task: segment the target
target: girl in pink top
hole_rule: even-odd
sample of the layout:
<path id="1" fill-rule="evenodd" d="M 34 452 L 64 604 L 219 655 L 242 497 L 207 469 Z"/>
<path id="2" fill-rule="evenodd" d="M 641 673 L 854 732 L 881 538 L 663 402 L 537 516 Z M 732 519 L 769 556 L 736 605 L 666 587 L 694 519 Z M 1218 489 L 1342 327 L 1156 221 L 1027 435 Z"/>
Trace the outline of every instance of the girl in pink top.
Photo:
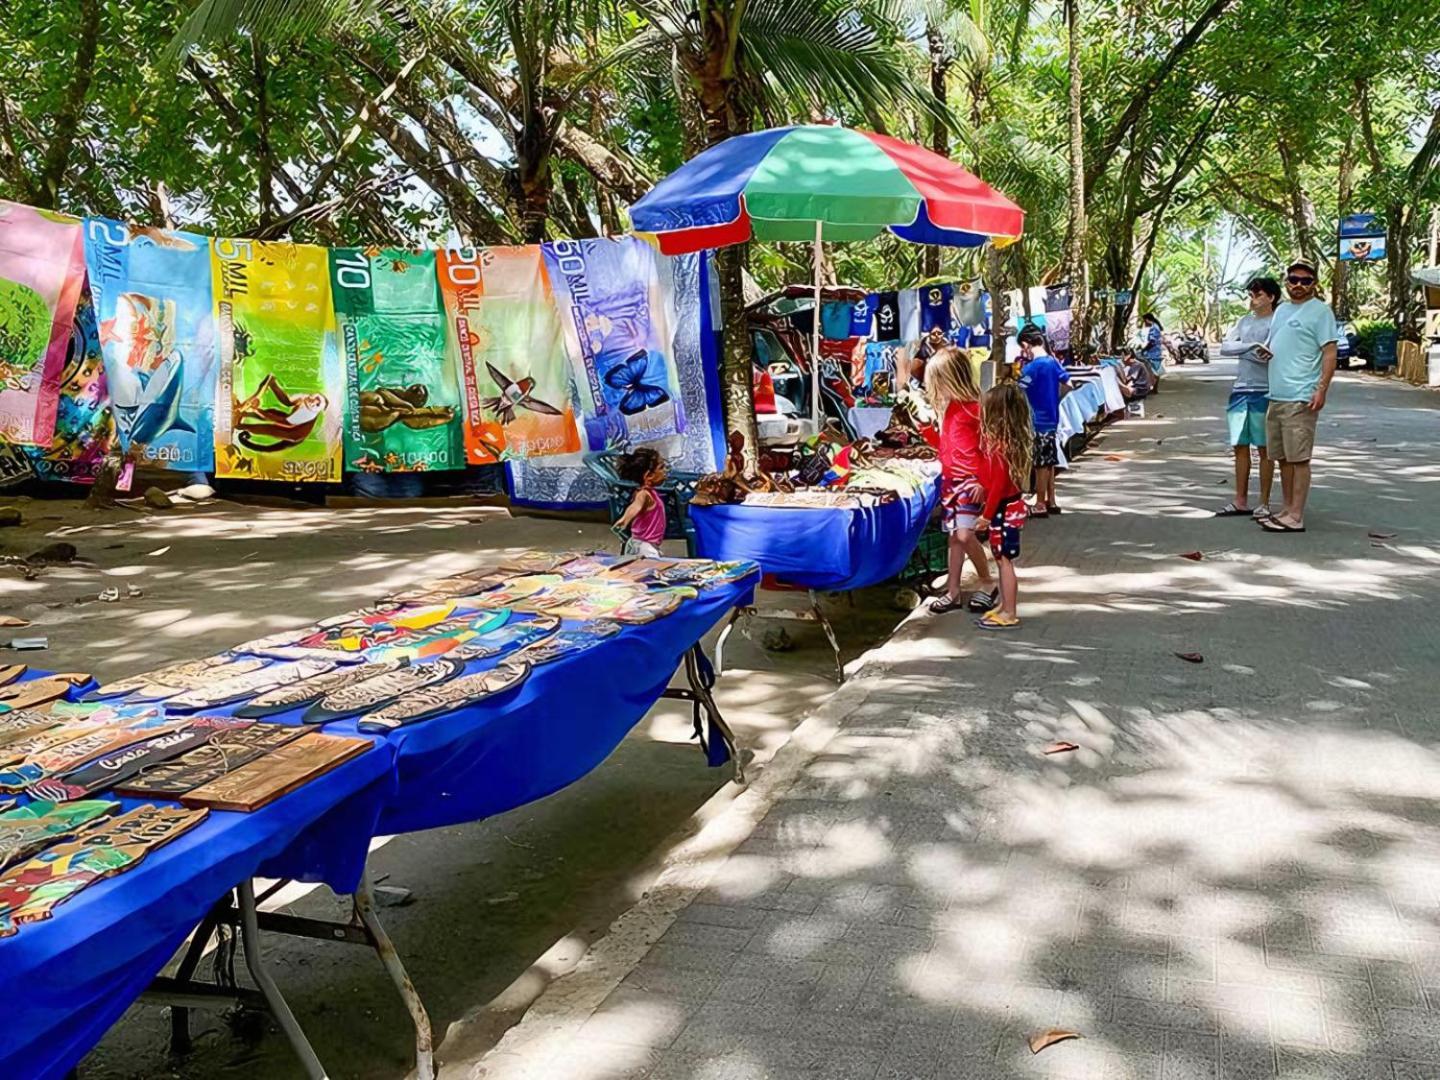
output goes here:
<path id="1" fill-rule="evenodd" d="M 621 478 L 640 485 L 628 507 L 615 524 L 616 531 L 631 530 L 622 550 L 624 554 L 652 558 L 661 556 L 660 545 L 664 538 L 667 519 L 663 500 L 656 489 L 667 477 L 668 465 L 654 448 L 643 447 L 623 456 L 618 465 L 617 471 Z"/>

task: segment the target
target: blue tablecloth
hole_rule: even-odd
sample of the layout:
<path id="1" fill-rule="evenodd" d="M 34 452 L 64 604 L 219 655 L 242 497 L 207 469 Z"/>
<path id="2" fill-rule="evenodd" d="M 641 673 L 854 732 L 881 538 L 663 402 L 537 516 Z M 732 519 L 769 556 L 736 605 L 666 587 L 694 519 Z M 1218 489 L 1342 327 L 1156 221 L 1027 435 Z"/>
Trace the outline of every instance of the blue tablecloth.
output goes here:
<path id="1" fill-rule="evenodd" d="M 910 497 L 874 507 L 821 509 L 753 506 L 738 504 L 690 507 L 700 556 L 720 560 L 743 559 L 757 561 L 765 573 L 802 587 L 838 591 L 862 588 L 889 580 L 903 571 L 939 499 L 939 480 L 935 477 Z"/>
<path id="2" fill-rule="evenodd" d="M 212 812 L 200 826 L 147 856 L 138 867 L 86 889 L 60 906 L 50 920 L 21 927 L 16 935 L 0 940 L 0 1001 L 4 1001 L 4 1021 L 0 1025 L 0 1076 L 42 1080 L 65 1075 L 102 1036 L 163 967 L 212 905 L 236 884 L 257 875 L 324 881 L 340 892 L 354 891 L 383 804 L 394 788 L 394 748 L 383 743 L 254 813 Z M 122 800 L 125 810 L 142 800 Z"/>

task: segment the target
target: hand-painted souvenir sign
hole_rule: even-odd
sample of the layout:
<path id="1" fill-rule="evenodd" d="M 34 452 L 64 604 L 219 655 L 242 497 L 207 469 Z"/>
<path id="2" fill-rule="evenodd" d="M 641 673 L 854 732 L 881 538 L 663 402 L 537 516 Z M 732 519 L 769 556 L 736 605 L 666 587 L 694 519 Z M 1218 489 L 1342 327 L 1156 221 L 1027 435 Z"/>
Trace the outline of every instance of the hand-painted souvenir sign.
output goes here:
<path id="1" fill-rule="evenodd" d="M 284 745 L 237 770 L 179 796 L 183 805 L 247 812 L 260 808 L 371 748 L 373 744 L 369 740 L 310 733 Z"/>
<path id="2" fill-rule="evenodd" d="M 0 814 L 0 870 L 29 856 L 50 844 L 74 835 L 88 824 L 119 809 L 120 803 L 106 800 L 88 800 L 61 804 L 49 801 L 35 801 L 23 806 Z"/>
<path id="3" fill-rule="evenodd" d="M 403 659 L 412 662 L 427 660 L 444 655 L 454 655 L 454 651 L 466 643 L 502 625 L 509 619 L 511 612 L 503 608 L 450 619 L 436 625 L 427 632 L 369 650 L 368 655 L 380 659 Z"/>
<path id="4" fill-rule="evenodd" d="M 476 596 L 469 597 L 469 601 L 477 607 L 486 608 L 517 607 L 523 601 L 539 593 L 562 583 L 564 579 L 559 574 L 531 574 L 512 578 L 504 584 Z"/>
<path id="5" fill-rule="evenodd" d="M 626 624 L 645 624 L 672 613 L 686 600 L 693 598 L 697 595 L 693 588 L 682 587 L 653 590 L 633 598 L 612 612 L 609 617 Z"/>
<path id="6" fill-rule="evenodd" d="M 0 939 L 15 934 L 20 926 L 49 918 L 55 907 L 97 881 L 132 868 L 150 852 L 166 844 L 198 825 L 208 811 L 145 805 L 107 822 L 91 827 L 74 840 L 63 842 L 0 873 Z"/>
<path id="7" fill-rule="evenodd" d="M 361 714 L 394 700 L 456 677 L 463 671 L 464 664 L 449 658 L 401 667 L 393 671 L 330 692 L 310 706 L 301 718 L 305 721 L 322 723 Z"/>
<path id="8" fill-rule="evenodd" d="M 0 438 L 26 446 L 49 446 L 54 431 L 61 376 L 70 339 L 73 314 L 84 280 L 82 237 L 79 219 L 0 200 Z"/>
<path id="9" fill-rule="evenodd" d="M 178 758 L 146 768 L 137 775 L 117 785 L 114 790 L 121 796 L 173 798 L 223 777 L 254 760 L 318 729 L 315 725 L 292 725 L 254 723 L 247 726 L 218 733 L 204 746 L 190 751 Z"/>
<path id="10" fill-rule="evenodd" d="M 557 617 L 546 615 L 533 615 L 526 618 L 511 621 L 461 644 L 449 655 L 454 659 L 465 661 L 485 659 L 510 653 L 544 640 L 556 632 L 561 624 Z"/>
<path id="11" fill-rule="evenodd" d="M 119 750 L 95 758 L 80 768 L 39 781 L 27 790 L 32 797 L 57 801 L 80 799 L 112 786 L 152 766 L 157 765 L 233 731 L 251 726 L 252 721 L 211 717 L 196 719 L 175 730 L 156 735 Z"/>
<path id="12" fill-rule="evenodd" d="M 496 571 L 472 571 L 443 578 L 431 579 L 389 597 L 390 601 L 405 604 L 430 604 L 453 598 L 480 594 L 508 582 L 513 575 Z"/>
<path id="13" fill-rule="evenodd" d="M 82 696 L 84 702 L 100 701 L 133 694 L 150 687 L 174 687 L 177 691 L 192 688 L 212 679 L 226 677 L 218 669 L 237 662 L 250 665 L 243 670 L 252 670 L 261 665 L 250 660 L 237 661 L 229 652 L 201 659 L 181 662 L 146 673 L 106 683 Z"/>
<path id="14" fill-rule="evenodd" d="M 60 726 L 64 718 L 51 713 L 37 710 L 17 710 L 0 714 L 0 763 L 4 763 L 6 759 L 5 750 L 15 743 L 35 736 Z"/>
<path id="15" fill-rule="evenodd" d="M 219 239 L 212 240 L 212 267 L 220 364 L 216 436 L 217 476 L 288 481 L 337 482 L 341 480 L 345 378 L 337 344 L 326 249 L 314 246 L 275 242 Z"/>
<path id="16" fill-rule="evenodd" d="M 381 660 L 342 668 L 295 682 L 261 694 L 245 705 L 235 710 L 234 715 L 243 718 L 258 718 L 275 715 L 295 709 L 318 700 L 327 694 L 394 670 L 403 664 L 402 660 Z"/>
<path id="17" fill-rule="evenodd" d="M 147 718 L 136 723 L 96 726 L 75 722 L 56 731 L 79 731 L 77 736 L 53 744 L 29 755 L 21 762 L 0 770 L 0 791 L 20 792 L 50 776 L 58 775 L 79 767 L 96 758 L 123 749 L 149 737 L 178 729 L 184 722 L 152 718 Z M 12 751 L 20 744 L 11 746 Z"/>
<path id="18" fill-rule="evenodd" d="M 16 682 L 0 688 L 0 712 L 15 710 L 30 709 L 65 698 L 77 686 L 90 681 L 90 675 L 86 673 L 56 673 L 45 677 L 23 682 Z"/>
<path id="19" fill-rule="evenodd" d="M 438 253 L 437 269 L 447 317 L 450 349 L 460 371 L 466 399 L 465 446 L 468 464 L 483 464 L 510 458 L 529 458 L 576 452 L 582 449 L 572 398 L 558 315 L 549 291 L 539 247 L 452 248 Z"/>
<path id="20" fill-rule="evenodd" d="M 628 561 L 609 568 L 603 572 L 606 578 L 640 584 L 648 583 L 653 579 L 656 573 L 671 566 L 671 560 L 652 558 L 635 558 Z"/>
<path id="21" fill-rule="evenodd" d="M 85 221 L 85 256 L 99 330 L 100 345 L 119 447 L 148 464 L 181 471 L 208 471 L 214 468 L 214 418 L 218 367 L 214 328 L 209 239 L 196 234 L 133 226 L 102 217 Z"/>
<path id="22" fill-rule="evenodd" d="M 418 632 L 435 626 L 451 616 L 457 607 L 453 600 L 423 607 L 411 608 L 389 603 L 329 618 L 311 626 L 282 632 L 239 645 L 235 650 L 289 660 L 314 659 L 359 663 L 363 658 L 362 653 L 379 645 L 398 640 L 411 641 Z"/>
<path id="23" fill-rule="evenodd" d="M 546 267 L 554 289 L 574 379 L 580 395 L 588 450 L 600 451 L 618 440 L 636 444 L 685 433 L 685 423 L 674 356 L 673 290 L 665 289 L 660 276 L 671 269 L 644 240 L 631 238 L 560 241 L 543 245 Z"/>
<path id="24" fill-rule="evenodd" d="M 579 553 L 571 552 L 554 553 L 532 550 L 517 555 L 504 557 L 498 565 L 498 569 L 513 574 L 551 574 L 583 557 Z"/>
<path id="25" fill-rule="evenodd" d="M 458 358 L 446 345 L 446 321 L 435 272 L 435 252 L 347 248 L 330 250 L 330 268 L 341 347 L 345 359 L 349 399 L 346 421 L 345 464 L 347 471 L 410 472 L 464 468 L 464 422 Z"/>
<path id="26" fill-rule="evenodd" d="M 622 628 L 618 623 L 606 620 L 594 620 L 575 628 L 562 630 L 549 638 L 525 648 L 517 657 L 537 666 L 592 648 L 619 633 Z"/>
<path id="27" fill-rule="evenodd" d="M 671 567 L 655 571 L 654 580 L 657 584 L 672 585 L 690 585 L 703 588 L 731 581 L 739 580 L 755 572 L 758 568 L 755 563 L 746 561 L 674 560 Z"/>
<path id="28" fill-rule="evenodd" d="M 23 664 L 13 664 L 0 666 L 0 686 L 8 685 L 16 680 L 28 670 L 28 666 Z"/>
<path id="29" fill-rule="evenodd" d="M 269 660 L 259 657 L 235 658 L 226 663 L 204 668 L 192 674 L 168 678 L 161 682 L 145 682 L 127 695 L 127 700 L 137 702 L 167 702 L 183 694 L 255 673 L 267 667 Z"/>
<path id="30" fill-rule="evenodd" d="M 331 671 L 336 666 L 334 661 L 305 660 L 279 663 L 193 690 L 165 700 L 166 710 L 189 711 L 217 707 L 243 700 L 285 685 Z"/>
<path id="31" fill-rule="evenodd" d="M 603 575 L 608 576 L 638 561 L 636 556 L 615 555 L 597 552 L 581 556 L 566 562 L 560 571 L 566 579 L 584 579 Z"/>
<path id="32" fill-rule="evenodd" d="M 590 578 L 564 582 L 517 603 L 516 610 L 528 610 L 547 613 L 566 619 L 588 620 L 607 616 L 628 603 L 644 595 L 644 586 L 598 578 Z"/>
<path id="33" fill-rule="evenodd" d="M 528 662 L 507 659 L 491 669 L 462 677 L 407 695 L 402 699 L 365 715 L 357 723 L 357 729 L 365 732 L 384 733 L 400 727 L 469 706 L 516 688 L 528 678 L 531 668 Z"/>

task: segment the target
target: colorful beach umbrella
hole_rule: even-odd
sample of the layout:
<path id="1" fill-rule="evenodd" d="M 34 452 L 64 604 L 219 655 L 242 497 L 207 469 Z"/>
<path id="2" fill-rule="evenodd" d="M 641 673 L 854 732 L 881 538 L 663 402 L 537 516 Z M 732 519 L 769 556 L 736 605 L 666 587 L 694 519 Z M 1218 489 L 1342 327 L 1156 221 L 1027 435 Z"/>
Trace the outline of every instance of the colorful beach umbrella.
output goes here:
<path id="1" fill-rule="evenodd" d="M 706 150 L 665 178 L 630 209 L 632 224 L 638 232 L 653 234 L 661 253 L 675 255 L 721 247 L 754 239 L 766 241 L 811 241 L 814 245 L 816 315 L 812 343 L 812 420 L 819 429 L 819 349 L 822 241 L 862 241 L 888 232 L 913 243 L 975 248 L 989 241 L 1014 241 L 1023 232 L 1024 210 L 960 166 L 931 151 L 884 135 L 835 126 L 800 125 L 735 136 Z"/>

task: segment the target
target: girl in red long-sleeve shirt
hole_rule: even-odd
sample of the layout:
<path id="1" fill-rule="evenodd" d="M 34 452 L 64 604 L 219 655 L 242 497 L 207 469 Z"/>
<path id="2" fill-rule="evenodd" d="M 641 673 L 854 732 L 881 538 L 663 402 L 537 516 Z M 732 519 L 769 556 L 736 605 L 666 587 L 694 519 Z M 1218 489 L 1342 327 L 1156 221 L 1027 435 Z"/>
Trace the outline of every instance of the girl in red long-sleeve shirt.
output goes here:
<path id="1" fill-rule="evenodd" d="M 997 602 L 998 596 L 984 549 L 974 532 L 980 507 L 980 489 L 976 479 L 980 455 L 980 394 L 970 359 L 964 350 L 950 346 L 935 351 L 925 366 L 925 390 L 939 421 L 939 457 L 942 469 L 942 527 L 947 535 L 947 594 L 931 603 L 930 611 L 941 614 L 962 608 L 961 585 L 965 558 L 970 559 L 978 575 L 976 590 L 969 599 L 970 611 L 985 612 Z"/>
<path id="2" fill-rule="evenodd" d="M 975 530 L 978 537 L 988 533 L 991 549 L 996 559 L 1000 581 L 1000 603 L 975 623 L 983 630 L 1008 630 L 1018 628 L 1018 579 L 1015 564 L 1020 554 L 1020 532 L 1028 513 L 1020 493 L 1031 472 L 1034 443 L 1029 404 L 1023 391 L 1013 382 L 1004 382 L 985 392 L 981 399 L 980 441 L 977 480 L 984 498 Z"/>

